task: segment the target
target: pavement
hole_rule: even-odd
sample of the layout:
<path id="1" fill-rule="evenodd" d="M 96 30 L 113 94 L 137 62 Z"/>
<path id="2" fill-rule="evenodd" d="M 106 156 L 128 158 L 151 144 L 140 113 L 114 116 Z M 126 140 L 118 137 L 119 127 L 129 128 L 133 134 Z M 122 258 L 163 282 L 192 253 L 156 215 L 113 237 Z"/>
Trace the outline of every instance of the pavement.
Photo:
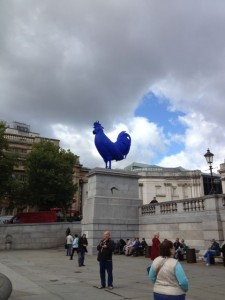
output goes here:
<path id="1" fill-rule="evenodd" d="M 129 257 L 122 255 L 113 255 L 114 290 L 105 289 L 101 290 L 97 288 L 100 284 L 99 275 L 99 267 L 95 256 L 85 255 L 85 267 L 78 267 L 77 254 L 75 254 L 74 259 L 70 260 L 65 254 L 65 249 L 59 248 L 60 249 L 38 250 L 12 250 L 0 251 L 0 272 L 7 276 L 11 280 L 13 287 L 13 291 L 9 299 L 12 300 L 66 300 L 71 299 L 106 300 L 118 300 L 122 299 L 143 300 L 153 300 L 152 290 L 153 285 L 148 277 L 146 269 L 150 263 L 150 259 L 143 257 Z M 190 287 L 185 300 L 225 300 L 225 267 L 220 263 L 207 267 L 203 261 L 199 261 L 196 263 L 181 262 L 188 278 Z"/>

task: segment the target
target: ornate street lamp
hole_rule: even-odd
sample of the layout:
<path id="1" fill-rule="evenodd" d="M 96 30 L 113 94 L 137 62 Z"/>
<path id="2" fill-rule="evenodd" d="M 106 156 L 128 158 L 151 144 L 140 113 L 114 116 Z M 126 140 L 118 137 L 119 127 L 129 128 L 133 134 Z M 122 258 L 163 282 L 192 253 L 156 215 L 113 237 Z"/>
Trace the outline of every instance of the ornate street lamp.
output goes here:
<path id="1" fill-rule="evenodd" d="M 80 217 L 82 220 L 83 210 L 83 206 L 82 208 L 83 204 L 83 198 L 82 200 L 83 196 L 83 179 L 79 179 L 79 203 L 80 201 L 79 206 L 79 211 Z"/>
<path id="2" fill-rule="evenodd" d="M 214 154 L 210 152 L 209 148 L 204 156 L 205 157 L 208 164 L 209 164 L 209 168 L 211 177 L 211 190 L 209 194 L 213 194 L 215 193 L 213 180 L 212 167 L 213 160 Z"/>

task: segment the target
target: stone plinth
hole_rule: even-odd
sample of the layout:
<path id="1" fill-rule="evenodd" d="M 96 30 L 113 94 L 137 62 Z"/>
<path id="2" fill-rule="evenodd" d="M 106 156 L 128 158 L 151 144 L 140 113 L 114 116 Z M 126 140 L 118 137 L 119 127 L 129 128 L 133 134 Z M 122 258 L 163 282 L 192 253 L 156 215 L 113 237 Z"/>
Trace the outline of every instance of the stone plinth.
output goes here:
<path id="1" fill-rule="evenodd" d="M 142 201 L 139 199 L 138 192 L 138 175 L 131 172 L 127 172 L 123 170 L 113 170 L 97 168 L 90 171 L 88 178 L 88 193 L 87 198 L 84 203 L 83 209 L 82 232 L 87 234 L 89 245 L 89 254 L 95 254 L 97 245 L 101 239 L 104 231 L 109 230 L 112 238 L 115 242 L 121 238 L 125 239 L 138 236 L 138 224 L 139 222 L 138 207 L 142 205 Z"/>

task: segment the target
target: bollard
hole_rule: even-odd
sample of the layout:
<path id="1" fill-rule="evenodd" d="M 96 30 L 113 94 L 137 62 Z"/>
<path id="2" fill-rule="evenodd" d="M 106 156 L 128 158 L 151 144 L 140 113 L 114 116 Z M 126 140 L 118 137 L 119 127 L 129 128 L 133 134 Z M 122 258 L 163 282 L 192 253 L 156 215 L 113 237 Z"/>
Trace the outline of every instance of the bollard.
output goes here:
<path id="1" fill-rule="evenodd" d="M 12 236 L 8 234 L 7 235 L 5 238 L 5 248 L 6 250 L 10 250 L 12 247 Z"/>
<path id="2" fill-rule="evenodd" d="M 1 273 L 0 274 L 0 300 L 7 300 L 10 296 L 12 292 L 12 284 L 8 277 L 6 276 Z"/>
<path id="3" fill-rule="evenodd" d="M 6 242 L 5 245 L 6 250 L 10 250 L 12 246 L 12 243 Z"/>

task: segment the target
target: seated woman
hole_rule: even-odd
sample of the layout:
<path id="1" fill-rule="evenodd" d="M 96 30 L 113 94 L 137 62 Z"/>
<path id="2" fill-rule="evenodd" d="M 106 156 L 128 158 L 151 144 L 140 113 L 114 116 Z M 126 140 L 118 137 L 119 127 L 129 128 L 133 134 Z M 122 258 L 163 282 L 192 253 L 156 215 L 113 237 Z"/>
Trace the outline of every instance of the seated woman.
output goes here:
<path id="1" fill-rule="evenodd" d="M 123 249 L 125 255 L 127 256 L 128 255 L 128 251 L 131 246 L 132 241 L 129 239 L 127 239 L 126 242 L 126 244 Z"/>
<path id="2" fill-rule="evenodd" d="M 140 244 L 139 238 L 137 236 L 134 242 L 133 242 L 131 247 L 129 248 L 128 253 L 129 256 L 133 255 L 138 256 L 139 253 L 138 252 Z"/>
<path id="3" fill-rule="evenodd" d="M 220 255 L 221 251 L 220 248 L 219 243 L 216 242 L 215 239 L 212 239 L 211 242 L 212 244 L 211 245 L 204 255 L 204 259 L 205 257 L 207 264 L 206 262 L 206 266 L 209 266 L 210 264 L 211 257 L 215 256 Z"/>
<path id="4" fill-rule="evenodd" d="M 142 240 L 140 244 L 140 248 L 143 255 L 145 255 L 146 251 L 146 249 L 148 245 L 145 239 L 146 238 L 142 238 Z"/>
<path id="5" fill-rule="evenodd" d="M 184 239 L 181 239 L 180 245 L 177 249 L 175 253 L 174 258 L 178 259 L 179 261 L 183 260 L 183 256 L 186 252 L 187 247 L 184 241 Z"/>
<path id="6" fill-rule="evenodd" d="M 125 244 L 126 246 L 126 241 L 125 243 L 124 239 L 120 239 L 120 247 L 119 245 L 120 254 L 121 254 L 125 253 L 123 251 Z"/>
<path id="7" fill-rule="evenodd" d="M 122 239 L 120 239 L 120 240 L 116 242 L 114 252 L 114 254 L 123 254 L 124 252 L 124 247 L 126 244 L 126 242 Z"/>
<path id="8" fill-rule="evenodd" d="M 181 244 L 178 237 L 177 236 L 175 243 L 174 241 L 173 245 L 176 251 L 181 245 Z"/>

